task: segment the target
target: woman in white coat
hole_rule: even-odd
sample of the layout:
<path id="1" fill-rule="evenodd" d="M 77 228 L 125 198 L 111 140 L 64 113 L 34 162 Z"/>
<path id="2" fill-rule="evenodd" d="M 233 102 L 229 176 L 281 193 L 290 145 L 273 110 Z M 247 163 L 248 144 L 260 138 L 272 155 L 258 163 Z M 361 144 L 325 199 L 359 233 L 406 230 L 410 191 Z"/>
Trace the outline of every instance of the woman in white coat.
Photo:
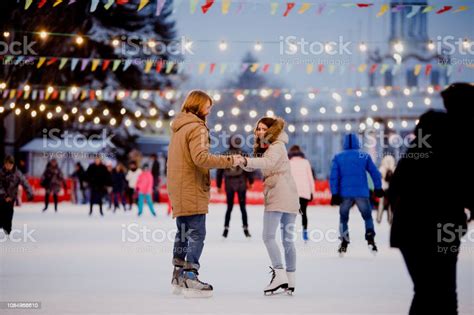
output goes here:
<path id="1" fill-rule="evenodd" d="M 272 263 L 272 278 L 270 283 L 264 290 L 264 294 L 273 293 L 280 289 L 285 289 L 288 293 L 293 294 L 295 287 L 296 253 L 294 242 L 296 237 L 295 230 L 295 220 L 300 208 L 296 185 L 292 176 L 288 154 L 285 146 L 288 142 L 288 136 L 284 131 L 285 122 L 281 118 L 263 117 L 258 121 L 255 131 L 254 158 L 247 158 L 242 166 L 247 172 L 256 169 L 261 169 L 264 177 L 264 201 L 265 205 L 263 233 L 263 239 Z M 276 240 L 277 227 L 280 225 L 286 266 L 286 273 L 283 265 L 281 252 Z"/>
<path id="2" fill-rule="evenodd" d="M 385 155 L 381 162 L 381 165 L 379 169 L 382 177 L 382 188 L 385 192 L 387 196 L 391 178 L 395 172 L 396 164 L 395 158 L 391 155 Z M 392 222 L 393 213 L 386 197 L 380 197 L 378 207 L 376 221 L 380 224 L 382 220 L 383 212 L 384 209 L 387 209 L 387 219 L 389 224 L 393 223 Z"/>
<path id="3" fill-rule="evenodd" d="M 304 241 L 308 242 L 308 234 L 307 229 L 308 227 L 307 210 L 308 203 L 313 200 L 315 193 L 315 187 L 314 178 L 310 162 L 306 159 L 304 154 L 298 145 L 293 145 L 289 151 L 289 155 L 291 171 L 296 184 L 299 198 L 300 207 L 300 211 L 302 215 L 302 221 L 303 231 L 302 236 Z"/>

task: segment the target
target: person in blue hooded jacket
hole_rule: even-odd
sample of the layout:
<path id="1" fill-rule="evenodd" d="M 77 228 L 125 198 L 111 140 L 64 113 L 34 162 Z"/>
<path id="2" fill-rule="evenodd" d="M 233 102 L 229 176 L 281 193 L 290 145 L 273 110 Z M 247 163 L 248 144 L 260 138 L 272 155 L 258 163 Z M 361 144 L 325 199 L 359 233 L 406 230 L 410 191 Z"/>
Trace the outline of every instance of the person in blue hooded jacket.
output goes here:
<path id="1" fill-rule="evenodd" d="M 343 147 L 344 151 L 336 155 L 333 160 L 330 178 L 330 187 L 332 195 L 331 205 L 340 205 L 340 234 L 341 244 L 338 251 L 342 255 L 347 251 L 347 247 L 349 243 L 349 235 L 348 222 L 350 209 L 356 204 L 365 222 L 365 236 L 370 248 L 373 252 L 377 251 L 374 239 L 375 235 L 374 226 L 371 211 L 367 173 L 369 173 L 373 181 L 376 196 L 382 197 L 383 193 L 381 181 L 381 175 L 369 154 L 361 150 L 360 144 L 356 134 L 351 133 L 345 135 Z"/>

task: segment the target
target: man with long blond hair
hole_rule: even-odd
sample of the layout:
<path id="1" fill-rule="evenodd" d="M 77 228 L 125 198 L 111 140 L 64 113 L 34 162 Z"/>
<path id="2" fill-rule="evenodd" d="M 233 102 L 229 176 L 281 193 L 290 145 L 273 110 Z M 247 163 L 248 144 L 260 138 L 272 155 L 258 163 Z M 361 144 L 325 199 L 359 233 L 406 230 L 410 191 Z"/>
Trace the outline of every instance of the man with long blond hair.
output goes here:
<path id="1" fill-rule="evenodd" d="M 206 231 L 205 222 L 210 196 L 210 177 L 209 168 L 229 168 L 239 164 L 243 159 L 240 155 L 228 156 L 220 156 L 209 153 L 209 130 L 206 124 L 206 117 L 213 105 L 212 98 L 203 91 L 193 90 L 187 96 L 182 105 L 181 111 L 171 125 L 171 138 L 169 147 L 167 167 L 168 191 L 173 213 L 173 218 L 176 218 L 178 231 L 176 235 L 173 252 L 173 263 L 174 267 L 172 279 L 172 285 L 175 294 L 183 293 L 187 297 L 211 297 L 214 289 L 210 284 L 201 282 L 197 277 L 200 266 L 199 261 L 203 248 Z"/>

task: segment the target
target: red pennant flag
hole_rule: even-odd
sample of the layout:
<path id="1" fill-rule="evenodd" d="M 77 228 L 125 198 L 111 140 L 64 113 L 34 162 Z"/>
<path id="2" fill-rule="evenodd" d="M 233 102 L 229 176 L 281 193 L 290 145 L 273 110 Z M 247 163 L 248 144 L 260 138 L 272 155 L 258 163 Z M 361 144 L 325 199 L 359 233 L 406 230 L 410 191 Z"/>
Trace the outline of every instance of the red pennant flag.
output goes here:
<path id="1" fill-rule="evenodd" d="M 379 64 L 373 64 L 370 69 L 370 73 L 372 74 L 375 73 L 376 69 L 377 71 L 378 65 Z"/>
<path id="2" fill-rule="evenodd" d="M 210 66 L 210 73 L 212 74 L 214 72 L 216 65 L 215 63 L 211 63 Z"/>
<path id="3" fill-rule="evenodd" d="M 110 63 L 110 60 L 109 59 L 105 59 L 103 62 L 102 66 L 102 70 L 105 71 L 108 67 Z"/>
<path id="4" fill-rule="evenodd" d="M 288 15 L 293 8 L 294 8 L 295 4 L 295 2 L 288 2 L 287 5 L 287 7 L 283 15 L 284 17 L 288 16 Z"/>
<path id="5" fill-rule="evenodd" d="M 275 89 L 273 95 L 274 99 L 275 98 L 279 96 L 280 96 L 281 92 L 281 90 L 279 89 Z"/>
<path id="6" fill-rule="evenodd" d="M 57 99 L 59 95 L 59 94 L 58 90 L 54 90 L 51 97 L 53 99 Z"/>
<path id="7" fill-rule="evenodd" d="M 432 67 L 432 65 L 431 64 L 427 64 L 426 67 L 425 71 L 425 75 L 427 76 L 431 73 Z"/>
<path id="8" fill-rule="evenodd" d="M 130 1 L 128 0 L 118 0 L 115 2 L 119 5 L 123 5 L 128 3 Z"/>
<path id="9" fill-rule="evenodd" d="M 356 5 L 360 8 L 364 8 L 369 7 L 373 5 L 372 3 L 357 3 Z"/>
<path id="10" fill-rule="evenodd" d="M 40 2 L 38 4 L 38 8 L 41 8 L 46 4 L 47 0 L 40 0 Z"/>
<path id="11" fill-rule="evenodd" d="M 318 66 L 318 70 L 319 72 L 323 72 L 324 68 L 324 64 L 319 64 Z"/>
<path id="12" fill-rule="evenodd" d="M 262 70 L 264 73 L 268 72 L 270 65 L 271 64 L 265 64 L 262 69 Z"/>
<path id="13" fill-rule="evenodd" d="M 23 90 L 18 90 L 17 93 L 17 98 L 21 98 L 22 94 L 23 94 Z"/>
<path id="14" fill-rule="evenodd" d="M 454 7 L 450 6 L 444 6 L 444 7 L 436 12 L 436 14 L 442 14 L 452 9 Z"/>
<path id="15" fill-rule="evenodd" d="M 206 14 L 207 12 L 211 7 L 214 3 L 216 1 L 212 0 L 206 0 L 206 3 L 203 5 L 201 7 L 203 14 Z"/>
<path id="16" fill-rule="evenodd" d="M 48 66 L 56 62 L 58 59 L 57 57 L 53 57 L 47 62 L 47 66 Z"/>
<path id="17" fill-rule="evenodd" d="M 95 98 L 95 91 L 91 90 L 89 91 L 90 99 L 90 100 L 94 100 Z"/>
<path id="18" fill-rule="evenodd" d="M 163 66 L 163 60 L 159 60 L 156 66 L 156 72 L 158 72 L 158 74 L 161 70 Z"/>

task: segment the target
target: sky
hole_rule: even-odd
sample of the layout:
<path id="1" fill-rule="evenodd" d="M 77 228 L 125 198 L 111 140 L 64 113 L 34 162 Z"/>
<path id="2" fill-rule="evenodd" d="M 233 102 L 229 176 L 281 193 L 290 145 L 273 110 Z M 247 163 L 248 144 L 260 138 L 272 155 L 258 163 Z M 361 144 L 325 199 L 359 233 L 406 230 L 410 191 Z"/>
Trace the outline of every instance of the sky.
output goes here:
<path id="1" fill-rule="evenodd" d="M 388 45 L 390 14 L 375 18 L 380 6 L 369 8 L 336 8 L 333 13 L 328 14 L 328 9 L 321 15 L 317 15 L 314 7 L 303 14 L 295 13 L 300 5 L 299 0 L 293 12 L 286 17 L 281 16 L 284 10 L 282 1 L 276 15 L 270 15 L 270 1 L 256 1 L 257 5 L 247 4 L 241 13 L 235 14 L 236 4 L 232 4 L 229 14 L 223 15 L 220 10 L 220 1 L 205 14 L 198 11 L 191 15 L 188 2 L 183 0 L 174 14 L 177 25 L 178 35 L 193 40 L 193 55 L 186 55 L 186 61 L 194 63 L 207 62 L 220 62 L 233 63 L 240 62 L 246 51 L 253 51 L 261 63 L 277 63 L 287 59 L 280 54 L 280 37 L 294 36 L 299 40 L 304 39 L 309 42 L 318 41 L 322 43 L 338 40 L 341 35 L 345 42 L 350 41 L 355 48 L 363 40 L 370 48 L 377 46 L 385 50 Z M 453 36 L 457 38 L 469 38 L 474 41 L 474 0 L 448 0 L 434 4 L 470 5 L 470 10 L 459 13 L 448 12 L 441 15 L 428 13 L 428 30 L 430 38 L 436 39 L 437 36 Z M 286 87 L 299 89 L 314 88 L 350 88 L 367 85 L 367 74 L 352 73 L 348 70 L 343 74 L 314 73 L 308 76 L 304 70 L 287 72 L 283 71 L 276 77 Z M 196 67 L 187 83 L 190 88 L 214 88 L 222 86 L 230 74 L 223 75 L 219 73 L 198 75 Z M 364 63 L 366 59 L 364 54 L 356 50 L 353 54 L 335 57 L 337 62 L 358 64 Z M 468 69 L 460 73 L 453 73 L 452 81 L 467 81 L 474 82 L 474 69 Z M 228 40 L 228 50 L 219 51 L 218 45 L 221 40 Z M 255 41 L 262 41 L 263 49 L 256 53 L 253 48 Z M 319 62 L 321 56 L 303 56 Z M 474 55 L 470 55 L 467 60 L 474 65 Z M 237 41 L 249 41 L 244 43 Z M 356 2 L 349 0 L 345 2 Z"/>

